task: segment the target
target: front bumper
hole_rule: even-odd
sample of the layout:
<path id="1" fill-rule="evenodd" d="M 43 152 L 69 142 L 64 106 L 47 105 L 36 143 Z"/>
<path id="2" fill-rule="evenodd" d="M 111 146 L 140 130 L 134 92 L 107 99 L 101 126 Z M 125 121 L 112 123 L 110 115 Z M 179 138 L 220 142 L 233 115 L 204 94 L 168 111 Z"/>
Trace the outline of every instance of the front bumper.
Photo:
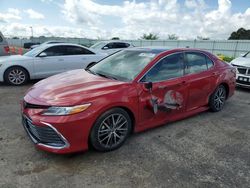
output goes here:
<path id="1" fill-rule="evenodd" d="M 240 87 L 249 88 L 250 88 L 250 75 L 240 74 L 238 73 L 236 76 L 236 85 Z"/>
<path id="2" fill-rule="evenodd" d="M 88 150 L 88 146 L 89 134 L 93 125 L 95 120 L 93 116 L 93 113 L 89 112 L 85 113 L 85 112 L 67 116 L 45 116 L 41 115 L 41 109 L 24 108 L 22 104 L 22 123 L 24 128 L 35 145 L 39 149 L 54 153 L 62 154 L 69 153 L 84 151 Z"/>

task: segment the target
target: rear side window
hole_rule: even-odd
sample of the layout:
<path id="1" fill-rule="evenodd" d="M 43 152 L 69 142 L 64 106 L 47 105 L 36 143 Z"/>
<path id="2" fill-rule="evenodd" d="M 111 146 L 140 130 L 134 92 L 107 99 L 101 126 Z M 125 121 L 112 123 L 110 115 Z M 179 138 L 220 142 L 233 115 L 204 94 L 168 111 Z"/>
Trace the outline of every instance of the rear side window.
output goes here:
<path id="1" fill-rule="evenodd" d="M 66 46 L 66 55 L 83 55 L 94 54 L 94 53 L 84 48 L 79 47 L 75 46 Z"/>
<path id="2" fill-rule="evenodd" d="M 187 52 L 189 53 L 186 53 L 186 59 L 187 65 L 186 74 L 190 74 L 197 73 L 207 70 L 207 57 L 204 55 L 200 53 L 191 52 Z"/>
<path id="3" fill-rule="evenodd" d="M 184 57 L 182 53 L 178 53 L 180 54 L 175 54 L 168 56 L 161 60 L 144 76 L 142 80 L 144 82 L 155 82 L 164 81 L 170 79 L 177 78 L 183 76 L 184 61 Z"/>

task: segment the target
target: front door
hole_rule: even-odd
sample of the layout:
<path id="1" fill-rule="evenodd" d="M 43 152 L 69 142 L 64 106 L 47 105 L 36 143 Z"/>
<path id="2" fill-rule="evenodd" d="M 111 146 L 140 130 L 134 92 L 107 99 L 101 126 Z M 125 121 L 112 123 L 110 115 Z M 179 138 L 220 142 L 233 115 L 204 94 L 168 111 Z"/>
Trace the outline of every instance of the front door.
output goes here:
<path id="1" fill-rule="evenodd" d="M 34 62 L 35 78 L 43 78 L 51 76 L 65 71 L 65 48 L 62 46 L 54 46 L 46 49 L 42 52 L 36 57 L 35 56 Z M 47 55 L 42 57 L 39 56 L 41 53 L 45 53 Z"/>
<path id="2" fill-rule="evenodd" d="M 178 53 L 171 55 L 167 56 L 160 60 L 156 65 L 152 67 L 140 81 L 138 85 L 138 90 L 142 92 L 139 93 L 140 119 L 139 124 L 143 129 L 152 126 L 163 124 L 169 121 L 174 120 L 185 112 L 186 108 L 188 92 L 188 84 L 184 77 L 184 57 L 183 53 Z M 150 82 L 154 83 L 151 91 L 145 88 L 145 84 Z"/>

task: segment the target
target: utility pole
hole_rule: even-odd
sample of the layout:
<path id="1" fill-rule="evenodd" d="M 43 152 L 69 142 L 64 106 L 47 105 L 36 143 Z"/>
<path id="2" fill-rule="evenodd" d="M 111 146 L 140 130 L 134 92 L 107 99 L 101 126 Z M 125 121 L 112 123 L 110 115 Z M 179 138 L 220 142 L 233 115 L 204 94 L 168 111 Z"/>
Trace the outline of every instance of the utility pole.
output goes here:
<path id="1" fill-rule="evenodd" d="M 33 28 L 34 27 L 30 26 L 31 32 L 31 41 L 33 41 Z"/>

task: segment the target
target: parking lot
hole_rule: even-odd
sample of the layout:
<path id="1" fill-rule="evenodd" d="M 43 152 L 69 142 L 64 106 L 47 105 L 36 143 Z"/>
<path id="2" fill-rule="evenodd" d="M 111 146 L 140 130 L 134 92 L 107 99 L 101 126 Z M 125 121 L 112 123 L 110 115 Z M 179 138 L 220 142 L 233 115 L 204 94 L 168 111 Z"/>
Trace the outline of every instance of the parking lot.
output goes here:
<path id="1" fill-rule="evenodd" d="M 250 183 L 250 105 L 249 90 L 241 89 L 237 89 L 235 95 L 227 101 L 224 110 L 218 113 L 205 112 L 190 118 L 163 126 L 152 130 L 137 134 L 131 136 L 122 148 L 118 150 L 107 153 L 101 153 L 93 151 L 82 153 L 67 155 L 57 155 L 44 152 L 36 149 L 27 136 L 21 124 L 19 100 L 22 98 L 25 92 L 33 83 L 20 87 L 15 87 L 0 85 L 0 187 L 87 187 L 85 186 L 94 187 L 249 187 Z"/>

